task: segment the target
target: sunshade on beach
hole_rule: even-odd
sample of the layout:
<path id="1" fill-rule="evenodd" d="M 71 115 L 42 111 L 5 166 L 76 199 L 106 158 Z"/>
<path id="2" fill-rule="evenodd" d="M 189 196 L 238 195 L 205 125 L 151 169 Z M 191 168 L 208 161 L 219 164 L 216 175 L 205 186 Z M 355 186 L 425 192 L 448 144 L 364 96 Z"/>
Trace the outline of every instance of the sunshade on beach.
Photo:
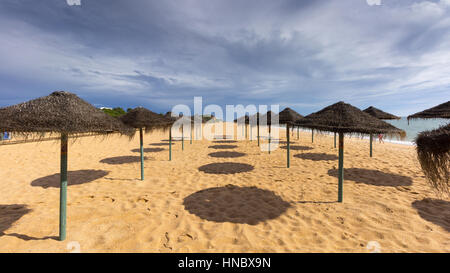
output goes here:
<path id="1" fill-rule="evenodd" d="M 298 113 L 290 108 L 286 108 L 278 114 L 279 122 L 281 124 L 286 124 L 286 128 L 287 148 L 287 168 L 291 167 L 290 166 L 290 137 L 289 130 L 291 126 L 293 126 L 296 121 L 298 121 L 304 117 Z"/>
<path id="2" fill-rule="evenodd" d="M 60 224 L 59 239 L 64 240 L 66 236 L 66 211 L 67 189 L 67 166 L 68 136 L 77 137 L 78 134 L 87 133 L 99 134 L 116 132 L 130 136 L 136 133 L 134 129 L 125 125 L 117 119 L 110 116 L 78 97 L 72 93 L 62 91 L 52 92 L 49 96 L 42 97 L 26 102 L 0 109 L 0 131 L 14 132 L 25 136 L 25 137 L 48 132 L 60 134 L 61 138 L 60 185 Z"/>
<path id="3" fill-rule="evenodd" d="M 449 185 L 450 139 L 450 124 L 434 130 L 421 132 L 416 138 L 415 142 L 417 145 L 417 155 L 423 171 L 432 187 L 439 193 L 450 194 Z M 408 120 L 421 119 L 430 119 L 439 118 L 450 119 L 450 100 L 444 103 L 409 116 L 408 115 Z"/>
<path id="4" fill-rule="evenodd" d="M 450 119 L 450 101 L 446 102 L 431 108 L 425 110 L 414 114 L 407 117 L 409 123 L 409 120 L 418 119 L 430 119 L 439 118 Z"/>
<path id="5" fill-rule="evenodd" d="M 361 135 L 368 134 L 376 134 L 380 133 L 399 136 L 403 138 L 406 134 L 404 131 L 374 117 L 349 104 L 342 102 L 338 102 L 323 109 L 317 112 L 313 113 L 298 121 L 295 124 L 302 127 L 328 132 L 334 132 L 339 134 L 339 159 L 338 192 L 338 201 L 342 203 L 343 197 L 343 181 L 344 177 L 343 162 L 343 156 L 344 134 L 357 134 Z"/>
<path id="6" fill-rule="evenodd" d="M 400 117 L 394 115 L 381 110 L 372 106 L 371 106 L 367 108 L 362 111 L 365 112 L 371 115 L 372 116 L 382 120 L 387 120 L 400 119 Z"/>
<path id="7" fill-rule="evenodd" d="M 155 113 L 145 108 L 141 107 L 137 107 L 129 111 L 124 115 L 120 117 L 123 122 L 131 127 L 138 128 L 140 133 L 140 149 L 141 171 L 141 180 L 144 180 L 144 157 L 143 152 L 143 128 L 147 134 L 154 129 L 166 129 L 170 127 L 174 121 L 161 115 Z"/>
<path id="8" fill-rule="evenodd" d="M 434 130 L 422 132 L 416 137 L 415 142 L 417 145 L 417 153 L 419 161 L 423 171 L 432 187 L 439 193 L 443 193 L 449 196 L 450 194 L 450 185 L 449 181 L 450 175 L 450 124 L 446 125 Z"/>
<path id="9" fill-rule="evenodd" d="M 376 118 L 380 119 L 381 120 L 389 120 L 400 119 L 400 117 L 394 115 L 383 111 L 379 109 L 372 106 L 371 106 L 367 108 L 362 111 L 365 112 Z M 373 138 L 373 134 L 370 134 L 370 156 L 371 158 L 373 154 L 372 149 Z"/>

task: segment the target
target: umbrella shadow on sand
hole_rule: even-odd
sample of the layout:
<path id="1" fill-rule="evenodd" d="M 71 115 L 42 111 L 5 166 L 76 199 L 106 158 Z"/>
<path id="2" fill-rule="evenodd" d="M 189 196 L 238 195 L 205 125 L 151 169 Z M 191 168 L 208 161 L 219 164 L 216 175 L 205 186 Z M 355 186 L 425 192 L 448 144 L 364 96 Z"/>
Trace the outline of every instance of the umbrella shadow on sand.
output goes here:
<path id="1" fill-rule="evenodd" d="M 246 172 L 252 171 L 254 168 L 253 166 L 248 164 L 242 163 L 226 162 L 222 162 L 224 163 L 213 163 L 205 165 L 202 166 L 198 168 L 198 170 L 209 174 L 232 174 Z"/>
<path id="2" fill-rule="evenodd" d="M 134 163 L 139 163 L 140 161 L 140 156 L 117 156 L 119 157 L 114 157 L 106 158 L 99 161 L 102 163 L 104 163 L 112 165 L 116 165 Z M 144 156 L 144 160 L 148 160 L 148 158 Z"/>
<path id="3" fill-rule="evenodd" d="M 295 150 L 302 151 L 311 150 L 314 148 L 306 146 L 294 145 L 290 145 L 290 150 Z M 287 146 L 280 146 L 281 149 L 287 149 Z"/>
<path id="4" fill-rule="evenodd" d="M 233 149 L 239 147 L 236 145 L 211 145 L 213 146 L 209 146 L 208 148 L 215 149 Z"/>
<path id="5" fill-rule="evenodd" d="M 310 160 L 315 161 L 327 161 L 338 160 L 338 156 L 330 154 L 322 153 L 305 153 L 301 154 L 298 154 L 294 155 L 294 157 L 302 159 Z"/>
<path id="6" fill-rule="evenodd" d="M 148 153 L 159 152 L 166 150 L 163 148 L 145 148 L 143 149 L 144 153 Z M 140 149 L 138 148 L 136 149 L 130 150 L 133 152 L 140 153 Z"/>
<path id="7" fill-rule="evenodd" d="M 31 209 L 28 209 L 26 205 L 18 204 L 14 204 L 12 205 L 0 205 L 0 237 L 5 236 L 11 236 L 16 237 L 20 239 L 28 241 L 29 240 L 43 240 L 52 239 L 56 240 L 59 238 L 55 236 L 49 236 L 41 238 L 31 237 L 26 235 L 14 233 L 5 233 L 5 231 L 9 229 L 13 224 L 25 215 L 32 211 Z"/>
<path id="8" fill-rule="evenodd" d="M 229 143 L 237 143 L 237 141 L 235 140 L 215 140 L 217 141 L 213 141 L 213 143 L 226 143 L 224 144 Z"/>
<path id="9" fill-rule="evenodd" d="M 450 232 L 450 202 L 448 201 L 430 198 L 426 198 L 422 200 L 417 200 L 412 203 L 412 207 L 416 209 L 421 218 L 440 226 L 444 228 L 448 232 Z"/>
<path id="10" fill-rule="evenodd" d="M 155 146 L 168 146 L 171 144 L 167 143 L 152 143 L 148 145 Z M 174 145 L 177 143 L 172 142 L 172 145 Z"/>
<path id="11" fill-rule="evenodd" d="M 105 176 L 110 172 L 102 170 L 77 170 L 75 171 L 68 171 L 68 186 L 77 185 L 88 183 Z M 31 182 L 31 185 L 46 188 L 52 187 L 55 188 L 60 188 L 60 173 L 55 173 L 57 174 L 50 175 L 36 179 Z"/>
<path id="12" fill-rule="evenodd" d="M 277 218 L 284 213 L 291 205 L 273 192 L 255 187 L 240 187 L 232 185 L 210 188 L 198 191 L 184 198 L 183 205 L 188 212 L 208 221 L 219 222 L 227 222 L 234 223 L 255 225 L 261 222 Z"/>
<path id="13" fill-rule="evenodd" d="M 411 178 L 406 176 L 395 174 L 387 173 L 376 170 L 357 168 L 344 168 L 344 179 L 353 181 L 357 183 L 363 183 L 376 186 L 389 186 L 393 187 L 404 186 L 410 186 L 413 182 Z M 328 175 L 338 177 L 338 169 L 331 169 L 328 171 Z"/>
<path id="14" fill-rule="evenodd" d="M 221 152 L 217 152 L 209 153 L 208 155 L 212 157 L 225 158 L 234 158 L 246 156 L 246 154 L 245 153 L 235 152 L 227 151 L 223 151 Z"/>

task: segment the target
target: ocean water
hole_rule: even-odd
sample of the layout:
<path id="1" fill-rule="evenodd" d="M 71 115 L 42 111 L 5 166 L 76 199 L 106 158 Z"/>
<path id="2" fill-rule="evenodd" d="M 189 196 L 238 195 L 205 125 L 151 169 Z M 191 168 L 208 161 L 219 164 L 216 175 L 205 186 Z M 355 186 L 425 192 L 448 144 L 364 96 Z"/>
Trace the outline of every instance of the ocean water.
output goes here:
<path id="1" fill-rule="evenodd" d="M 410 120 L 409 125 L 406 117 L 402 117 L 401 119 L 397 120 L 385 120 L 386 122 L 391 124 L 396 127 L 405 131 L 406 133 L 406 138 L 402 140 L 394 137 L 390 140 L 386 135 L 383 139 L 387 142 L 409 145 L 414 145 L 414 140 L 420 132 L 435 129 L 443 125 L 450 123 L 450 120 L 446 119 L 424 119 Z M 373 139 L 374 141 L 378 141 L 378 136 L 374 134 Z M 305 132 L 310 132 L 310 130 L 306 129 L 299 129 Z M 283 130 L 286 126 L 282 125 L 278 127 Z M 369 139 L 369 136 L 364 136 L 363 139 Z M 329 135 L 333 135 L 333 133 L 328 133 Z"/>
<path id="2" fill-rule="evenodd" d="M 435 129 L 443 125 L 450 123 L 450 120 L 444 119 L 424 119 L 410 120 L 408 126 L 408 122 L 405 116 L 400 119 L 398 120 L 385 120 L 386 122 L 391 124 L 396 127 L 405 131 L 406 133 L 406 137 L 405 141 L 409 142 L 413 142 L 415 138 L 420 132 Z"/>

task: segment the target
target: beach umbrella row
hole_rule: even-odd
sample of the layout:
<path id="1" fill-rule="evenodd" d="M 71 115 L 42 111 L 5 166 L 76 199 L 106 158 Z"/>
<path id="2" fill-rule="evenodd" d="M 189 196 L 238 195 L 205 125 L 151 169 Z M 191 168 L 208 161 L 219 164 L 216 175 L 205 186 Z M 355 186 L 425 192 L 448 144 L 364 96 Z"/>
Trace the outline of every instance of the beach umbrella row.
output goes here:
<path id="1" fill-rule="evenodd" d="M 343 102 L 338 102 L 310 115 L 306 116 L 295 123 L 296 125 L 307 128 L 319 131 L 332 132 L 337 133 L 339 137 L 338 192 L 338 202 L 343 202 L 343 191 L 344 171 L 343 167 L 344 145 L 344 134 L 372 134 L 381 133 L 391 135 L 396 135 L 402 138 L 407 134 L 402 130 L 395 127 L 370 115 L 351 105 Z"/>
<path id="2" fill-rule="evenodd" d="M 144 180 L 144 163 L 143 140 L 143 131 L 145 128 L 145 133 L 149 133 L 151 131 L 155 129 L 166 129 L 170 128 L 174 121 L 173 120 L 155 113 L 145 108 L 141 107 L 137 107 L 127 112 L 127 113 L 119 118 L 125 124 L 134 128 L 139 129 L 140 137 L 140 150 L 141 172 L 141 180 Z"/>
<path id="3" fill-rule="evenodd" d="M 97 134 L 118 133 L 133 136 L 136 130 L 124 124 L 117 119 L 110 116 L 101 111 L 72 93 L 62 91 L 52 92 L 49 96 L 37 98 L 26 102 L 11 106 L 0 108 L 0 131 L 14 132 L 25 137 L 39 135 L 42 137 L 42 133 L 55 133 L 59 134 L 61 139 L 60 160 L 60 206 L 59 229 L 59 240 L 63 241 L 66 237 L 66 217 L 67 189 L 68 137 L 75 138 L 80 134 L 84 134 L 88 133 Z"/>

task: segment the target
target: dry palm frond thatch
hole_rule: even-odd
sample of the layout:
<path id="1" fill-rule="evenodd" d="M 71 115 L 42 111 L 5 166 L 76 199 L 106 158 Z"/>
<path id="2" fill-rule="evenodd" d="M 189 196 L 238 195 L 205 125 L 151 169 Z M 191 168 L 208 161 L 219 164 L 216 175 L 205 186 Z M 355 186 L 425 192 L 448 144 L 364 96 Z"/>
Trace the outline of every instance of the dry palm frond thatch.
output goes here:
<path id="1" fill-rule="evenodd" d="M 383 111 L 379 109 L 372 106 L 371 106 L 367 108 L 362 111 L 365 112 L 379 119 L 383 120 L 387 120 L 400 119 L 400 117 L 394 115 Z"/>
<path id="2" fill-rule="evenodd" d="M 284 110 L 279 113 L 279 123 L 282 124 L 292 124 L 297 121 L 303 118 L 303 116 L 298 113 L 290 108 L 285 108 Z"/>
<path id="3" fill-rule="evenodd" d="M 164 129 L 168 128 L 173 124 L 174 120 L 153 112 L 145 108 L 141 107 L 136 107 L 124 115 L 119 118 L 123 121 L 123 123 L 135 128 L 145 128 L 146 132 L 156 129 Z"/>
<path id="4" fill-rule="evenodd" d="M 450 185 L 449 181 L 450 175 L 450 124 L 446 125 L 434 130 L 422 132 L 416 137 L 415 141 L 417 145 L 417 152 L 419 161 L 423 171 L 432 187 L 439 193 L 443 193 L 450 197 Z"/>
<path id="5" fill-rule="evenodd" d="M 56 91 L 47 96 L 31 100 L 30 101 L 6 107 L 0 109 L 0 131 L 4 131 L 13 132 L 27 136 L 39 133 L 58 133 L 76 136 L 77 134 L 94 133 L 105 133 L 116 132 L 128 135 L 133 135 L 135 130 L 119 121 L 119 120 L 108 115 L 72 93 L 61 91 Z"/>
<path id="6" fill-rule="evenodd" d="M 294 123 L 301 127 L 330 132 L 356 134 L 375 134 L 382 133 L 382 134 L 398 136 L 403 139 L 406 135 L 405 131 L 399 129 L 390 124 L 376 118 L 347 103 L 342 102 L 338 102 L 319 111 L 311 114 Z"/>
<path id="7" fill-rule="evenodd" d="M 425 110 L 414 114 L 407 117 L 408 121 L 411 119 L 422 119 L 443 118 L 450 118 L 450 101 L 446 102 L 431 108 Z"/>

